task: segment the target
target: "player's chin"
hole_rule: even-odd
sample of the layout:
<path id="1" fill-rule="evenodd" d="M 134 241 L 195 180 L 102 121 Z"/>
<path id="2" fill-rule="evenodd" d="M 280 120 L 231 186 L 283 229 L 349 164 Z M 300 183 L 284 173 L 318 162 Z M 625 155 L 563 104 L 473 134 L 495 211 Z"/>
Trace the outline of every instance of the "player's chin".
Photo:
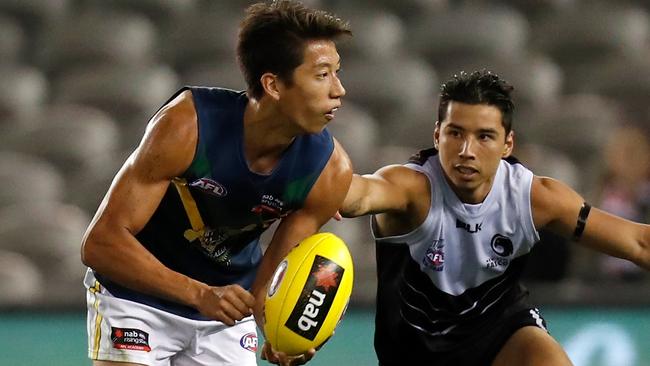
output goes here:
<path id="1" fill-rule="evenodd" d="M 477 179 L 469 178 L 465 176 L 463 177 L 456 177 L 453 180 L 454 185 L 459 189 L 463 190 L 464 191 L 472 191 L 478 188 L 480 185 L 479 179 Z"/>
<path id="2" fill-rule="evenodd" d="M 306 134 L 317 134 L 322 132 L 325 128 L 329 122 L 328 120 L 323 117 L 319 118 L 312 121 L 310 122 L 305 130 Z"/>

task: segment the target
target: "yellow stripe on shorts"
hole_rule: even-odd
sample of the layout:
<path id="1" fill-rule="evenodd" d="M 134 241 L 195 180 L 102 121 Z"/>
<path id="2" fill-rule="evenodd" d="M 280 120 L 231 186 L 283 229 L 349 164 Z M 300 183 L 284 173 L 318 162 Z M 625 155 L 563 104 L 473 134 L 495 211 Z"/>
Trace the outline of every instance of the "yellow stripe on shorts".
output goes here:
<path id="1" fill-rule="evenodd" d="M 97 359 L 99 351 L 101 336 L 101 323 L 103 319 L 102 315 L 99 312 L 98 308 L 99 304 L 99 300 L 96 293 L 100 291 L 101 287 L 100 283 L 96 280 L 94 286 L 88 290 L 95 295 L 95 300 L 93 306 L 96 312 L 95 327 L 95 334 L 93 342 L 93 348 L 92 359 Z"/>

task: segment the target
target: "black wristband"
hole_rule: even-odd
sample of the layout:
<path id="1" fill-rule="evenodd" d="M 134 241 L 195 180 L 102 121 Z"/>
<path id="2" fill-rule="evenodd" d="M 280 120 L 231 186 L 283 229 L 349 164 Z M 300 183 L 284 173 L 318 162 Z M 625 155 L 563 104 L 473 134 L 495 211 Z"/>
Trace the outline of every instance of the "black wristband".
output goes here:
<path id="1" fill-rule="evenodd" d="M 584 202 L 579 212 L 576 227 L 573 234 L 573 240 L 578 241 L 582 235 L 586 224 L 586 221 L 592 207 L 586 202 Z"/>

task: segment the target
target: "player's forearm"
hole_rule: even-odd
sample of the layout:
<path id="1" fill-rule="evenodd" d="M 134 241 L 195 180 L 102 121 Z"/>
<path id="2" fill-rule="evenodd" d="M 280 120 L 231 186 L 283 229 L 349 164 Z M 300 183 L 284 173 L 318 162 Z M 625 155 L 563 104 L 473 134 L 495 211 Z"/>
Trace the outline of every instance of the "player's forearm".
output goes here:
<path id="1" fill-rule="evenodd" d="M 633 261 L 638 265 L 649 271 L 650 271 L 650 225 L 643 225 L 641 237 L 638 244 L 638 251 Z"/>
<path id="2" fill-rule="evenodd" d="M 350 218 L 365 215 L 369 213 L 369 185 L 363 176 L 354 173 L 352 181 L 346 196 L 339 210 L 340 214 L 344 217 Z"/>
<path id="3" fill-rule="evenodd" d="M 339 211 L 342 216 L 347 218 L 351 218 L 366 215 L 368 210 L 364 209 L 362 198 L 354 201 L 350 202 L 345 201 Z"/>
<path id="4" fill-rule="evenodd" d="M 101 228 L 90 232 L 84 241 L 82 249 L 82 262 L 104 276 L 121 285 L 131 289 L 194 307 L 199 301 L 202 292 L 209 290 L 207 285 L 167 268 L 145 248 L 125 229 L 102 233 Z"/>

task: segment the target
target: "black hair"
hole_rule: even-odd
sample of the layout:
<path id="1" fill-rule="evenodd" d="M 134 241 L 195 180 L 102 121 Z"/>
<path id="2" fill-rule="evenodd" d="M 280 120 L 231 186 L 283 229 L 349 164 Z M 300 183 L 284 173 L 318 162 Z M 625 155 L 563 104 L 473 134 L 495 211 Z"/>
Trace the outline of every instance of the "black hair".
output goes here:
<path id="1" fill-rule="evenodd" d="M 511 95 L 514 87 L 494 73 L 486 70 L 479 70 L 469 74 L 463 71 L 456 75 L 446 82 L 442 84 L 438 112 L 438 120 L 440 124 L 445 119 L 449 103 L 453 101 L 469 104 L 483 104 L 494 106 L 500 110 L 502 115 L 502 123 L 507 134 L 511 131 L 513 118 L 514 106 Z"/>
<path id="2" fill-rule="evenodd" d="M 343 35 L 352 35 L 348 23 L 325 11 L 310 9 L 298 2 L 285 0 L 280 0 L 267 3 L 256 3 L 246 9 L 246 15 L 241 24 L 237 48 L 237 55 L 240 67 L 247 83 L 250 95 L 255 98 L 260 98 L 265 94 L 259 78 L 268 71 L 275 74 L 291 86 L 293 72 L 303 61 L 304 50 L 308 41 L 315 40 L 334 40 Z"/>

